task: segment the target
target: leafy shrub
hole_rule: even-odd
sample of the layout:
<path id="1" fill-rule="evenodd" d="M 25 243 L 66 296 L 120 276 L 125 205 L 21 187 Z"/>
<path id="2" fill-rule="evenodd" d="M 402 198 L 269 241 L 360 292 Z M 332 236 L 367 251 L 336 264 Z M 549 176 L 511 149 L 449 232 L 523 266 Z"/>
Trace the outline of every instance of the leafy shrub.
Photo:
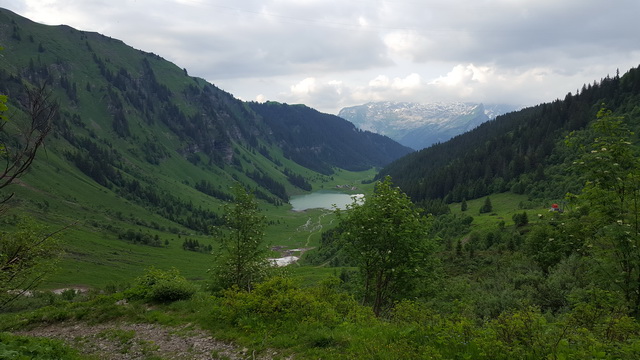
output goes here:
<path id="1" fill-rule="evenodd" d="M 46 338 L 35 338 L 24 336 L 19 336 L 8 333 L 0 333 L 0 359 L 32 359 L 36 360 L 41 359 L 81 359 L 82 357 L 75 350 L 64 345 L 62 341 Z"/>
<path id="2" fill-rule="evenodd" d="M 515 214 L 512 217 L 512 219 L 516 227 L 521 227 L 526 225 L 529 223 L 528 216 L 526 212 L 521 212 L 523 213 Z"/>
<path id="3" fill-rule="evenodd" d="M 221 317 L 231 324 L 248 328 L 252 328 L 270 325 L 292 325 L 301 323 L 332 327 L 347 319 L 355 320 L 372 315 L 368 311 L 366 315 L 361 314 L 362 311 L 351 296 L 337 292 L 335 283 L 330 280 L 318 287 L 302 289 L 290 279 L 275 277 L 265 282 L 257 285 L 253 292 L 241 291 L 234 289 L 225 291 L 222 300 Z"/>
<path id="4" fill-rule="evenodd" d="M 146 301 L 154 302 L 167 303 L 191 298 L 196 291 L 196 287 L 185 279 L 175 267 L 168 270 L 162 270 L 152 267 L 145 270 L 145 274 L 135 280 L 133 287 L 125 292 L 125 296 L 130 299 L 142 299 Z"/>
<path id="5" fill-rule="evenodd" d="M 8 305 L 20 298 L 22 293 L 28 290 L 32 290 L 46 275 L 50 273 L 61 252 L 59 243 L 47 229 L 40 225 L 36 224 L 34 220 L 25 218 L 19 222 L 17 231 L 12 232 L 0 231 L 0 310 L 6 309 Z"/>

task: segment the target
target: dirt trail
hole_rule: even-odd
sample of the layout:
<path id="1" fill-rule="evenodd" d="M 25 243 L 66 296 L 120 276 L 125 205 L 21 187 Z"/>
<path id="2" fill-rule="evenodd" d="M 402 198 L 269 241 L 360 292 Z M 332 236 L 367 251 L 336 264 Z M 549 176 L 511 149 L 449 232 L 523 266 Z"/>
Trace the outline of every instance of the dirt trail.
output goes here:
<path id="1" fill-rule="evenodd" d="M 273 351 L 267 351 L 267 354 L 256 354 L 245 348 L 240 348 L 232 344 L 214 339 L 205 332 L 190 325 L 178 327 L 169 327 L 156 324 L 144 324 L 110 323 L 91 325 L 78 322 L 65 322 L 20 332 L 17 334 L 41 337 L 56 338 L 79 350 L 81 353 L 94 356 L 100 359 L 146 359 L 151 358 L 174 359 L 192 359 L 196 360 L 213 359 L 258 359 L 269 360 L 278 354 Z"/>
<path id="2" fill-rule="evenodd" d="M 322 224 L 322 219 L 331 212 L 323 211 L 318 217 L 315 223 L 312 221 L 312 217 L 309 217 L 306 223 L 297 229 L 299 232 L 308 231 L 309 233 L 306 240 L 304 247 L 308 248 L 312 236 L 322 231 L 324 226 Z"/>
<path id="3" fill-rule="evenodd" d="M 285 246 L 275 246 L 270 249 L 279 252 L 281 257 L 276 259 L 269 259 L 278 265 L 276 266 L 285 266 L 296 262 L 303 256 L 305 252 L 314 248 L 309 246 L 312 236 L 316 235 L 322 231 L 324 227 L 322 223 L 323 218 L 331 213 L 330 211 L 323 211 L 317 218 L 317 220 L 310 216 L 304 224 L 297 227 L 296 230 L 297 233 L 308 233 L 304 245 L 298 248 L 293 249 L 289 249 Z M 330 224 L 334 221 L 332 220 L 329 224 Z"/>

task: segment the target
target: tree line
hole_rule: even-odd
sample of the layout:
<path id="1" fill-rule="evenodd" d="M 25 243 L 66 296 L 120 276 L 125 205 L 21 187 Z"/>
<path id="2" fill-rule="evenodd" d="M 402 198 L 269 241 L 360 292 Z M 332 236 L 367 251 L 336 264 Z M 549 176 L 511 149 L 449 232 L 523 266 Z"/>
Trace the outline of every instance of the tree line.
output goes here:
<path id="1" fill-rule="evenodd" d="M 563 139 L 569 132 L 584 128 L 595 116 L 602 103 L 621 113 L 632 111 L 640 101 L 637 89 L 640 85 L 639 68 L 633 68 L 623 76 L 607 77 L 593 84 L 586 85 L 574 95 L 570 93 L 562 100 L 557 100 L 500 116 L 467 133 L 459 135 L 447 142 L 439 144 L 402 158 L 382 169 L 377 179 L 389 175 L 415 201 L 430 199 L 444 199 L 448 203 L 483 197 L 492 193 L 508 191 L 530 194 L 536 197 L 559 198 L 566 192 L 579 190 L 579 182 L 564 178 L 559 180 L 557 174 L 563 171 L 553 169 L 571 160 L 572 153 L 562 148 Z"/>

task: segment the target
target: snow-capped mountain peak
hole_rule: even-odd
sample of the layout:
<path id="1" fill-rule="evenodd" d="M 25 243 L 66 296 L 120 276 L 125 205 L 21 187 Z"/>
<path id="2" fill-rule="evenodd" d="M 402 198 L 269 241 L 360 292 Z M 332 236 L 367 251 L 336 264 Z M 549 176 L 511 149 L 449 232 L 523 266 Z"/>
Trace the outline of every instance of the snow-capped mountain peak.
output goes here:
<path id="1" fill-rule="evenodd" d="M 362 105 L 344 108 L 339 112 L 339 116 L 351 122 L 361 129 L 386 135 L 404 145 L 418 150 L 429 146 L 435 143 L 445 141 L 456 135 L 470 130 L 484 122 L 510 111 L 516 110 L 516 106 L 504 105 L 492 105 L 486 106 L 480 103 L 444 102 L 423 103 L 383 101 L 385 102 L 373 102 Z"/>

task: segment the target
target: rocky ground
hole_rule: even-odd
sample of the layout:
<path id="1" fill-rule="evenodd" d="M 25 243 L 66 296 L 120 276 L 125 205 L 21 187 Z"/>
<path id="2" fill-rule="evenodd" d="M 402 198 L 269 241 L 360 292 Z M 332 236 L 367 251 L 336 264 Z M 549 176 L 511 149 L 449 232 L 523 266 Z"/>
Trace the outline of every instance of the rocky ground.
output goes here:
<path id="1" fill-rule="evenodd" d="M 257 354 L 245 348 L 240 348 L 232 344 L 216 340 L 202 330 L 197 329 L 190 325 L 178 327 L 169 327 L 156 324 L 143 324 L 109 323 L 93 325 L 79 322 L 66 322 L 33 329 L 18 333 L 25 335 L 60 339 L 83 353 L 101 359 L 226 359 L 230 360 L 241 359 L 265 359 L 282 358 L 272 351 L 267 354 Z"/>

